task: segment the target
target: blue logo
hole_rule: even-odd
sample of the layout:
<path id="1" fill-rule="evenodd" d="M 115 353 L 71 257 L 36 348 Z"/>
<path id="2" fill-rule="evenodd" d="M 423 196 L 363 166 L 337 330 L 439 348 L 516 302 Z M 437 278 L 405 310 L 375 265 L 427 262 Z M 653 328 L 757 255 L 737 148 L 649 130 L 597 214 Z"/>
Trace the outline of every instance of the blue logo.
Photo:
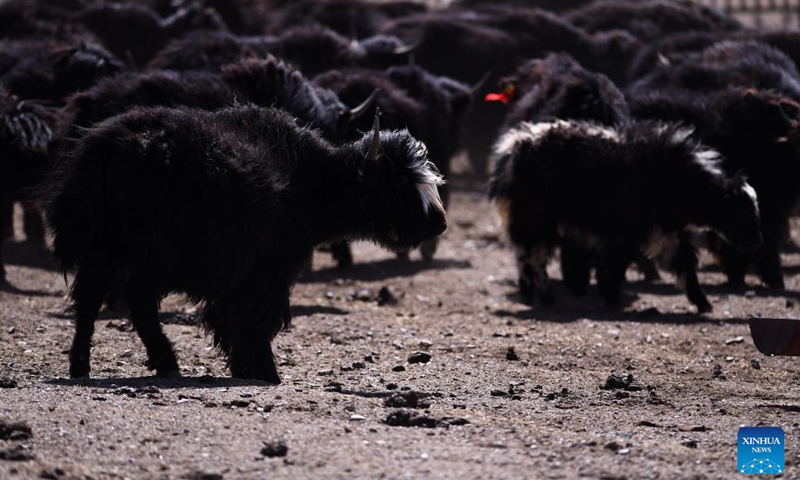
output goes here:
<path id="1" fill-rule="evenodd" d="M 738 436 L 738 472 L 745 474 L 782 474 L 785 469 L 784 441 L 785 437 L 783 429 L 776 427 L 744 427 L 739 429 Z"/>

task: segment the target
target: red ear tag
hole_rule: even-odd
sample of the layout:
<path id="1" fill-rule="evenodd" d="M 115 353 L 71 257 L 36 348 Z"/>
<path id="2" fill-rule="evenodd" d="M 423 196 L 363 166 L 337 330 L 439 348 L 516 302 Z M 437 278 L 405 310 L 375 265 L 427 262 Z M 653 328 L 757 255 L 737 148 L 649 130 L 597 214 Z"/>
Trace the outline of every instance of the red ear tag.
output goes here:
<path id="1" fill-rule="evenodd" d="M 484 99 L 487 102 L 492 102 L 499 101 L 505 104 L 507 104 L 514 98 L 515 94 L 515 87 L 512 83 L 508 83 L 501 93 L 490 93 L 485 96 Z"/>
<path id="2" fill-rule="evenodd" d="M 487 102 L 494 102 L 499 101 L 505 104 L 509 103 L 509 99 L 502 93 L 489 93 L 485 96 L 484 100 Z"/>

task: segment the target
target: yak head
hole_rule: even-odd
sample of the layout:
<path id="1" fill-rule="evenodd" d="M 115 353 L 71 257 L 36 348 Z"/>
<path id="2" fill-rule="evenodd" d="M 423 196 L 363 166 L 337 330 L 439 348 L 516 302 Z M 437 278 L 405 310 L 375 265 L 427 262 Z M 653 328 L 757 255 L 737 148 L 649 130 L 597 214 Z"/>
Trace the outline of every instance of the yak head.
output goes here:
<path id="1" fill-rule="evenodd" d="M 744 174 L 738 173 L 726 181 L 723 202 L 713 219 L 710 226 L 730 244 L 744 251 L 751 251 L 757 249 L 763 241 L 760 226 L 760 215 L 757 195 L 755 190 L 746 180 Z"/>
<path id="2" fill-rule="evenodd" d="M 379 113 L 376 113 L 372 131 L 367 133 L 356 144 L 356 149 L 364 156 L 363 171 L 358 172 L 363 176 L 364 187 L 367 194 L 365 200 L 371 203 L 372 231 L 368 233 L 372 240 L 392 249 L 414 248 L 424 241 L 435 238 L 446 230 L 447 225 L 444 207 L 437 188 L 444 184 L 444 179 L 429 159 L 425 145 L 411 136 L 406 130 L 380 132 Z"/>

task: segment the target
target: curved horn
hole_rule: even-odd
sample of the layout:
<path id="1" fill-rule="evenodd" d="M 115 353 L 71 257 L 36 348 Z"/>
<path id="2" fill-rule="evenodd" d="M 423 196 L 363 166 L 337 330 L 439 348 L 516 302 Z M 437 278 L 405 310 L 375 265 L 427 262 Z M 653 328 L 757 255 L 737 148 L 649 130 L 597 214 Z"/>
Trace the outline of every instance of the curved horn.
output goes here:
<path id="1" fill-rule="evenodd" d="M 392 52 L 397 55 L 401 55 L 410 53 L 417 49 L 422 43 L 422 38 L 412 43 L 397 48 Z"/>
<path id="2" fill-rule="evenodd" d="M 488 70 L 481 78 L 477 83 L 470 87 L 469 92 L 470 96 L 475 95 L 486 83 L 491 76 L 492 72 Z"/>
<path id="3" fill-rule="evenodd" d="M 373 161 L 377 160 L 378 152 L 380 145 L 380 131 L 379 118 L 380 112 L 377 108 L 373 124 L 373 133 L 372 142 L 369 150 L 366 157 L 367 161 Z"/>
<path id="4" fill-rule="evenodd" d="M 350 116 L 350 120 L 356 120 L 364 115 L 372 106 L 375 102 L 381 89 L 375 89 L 366 100 L 365 100 L 360 104 L 349 111 Z"/>

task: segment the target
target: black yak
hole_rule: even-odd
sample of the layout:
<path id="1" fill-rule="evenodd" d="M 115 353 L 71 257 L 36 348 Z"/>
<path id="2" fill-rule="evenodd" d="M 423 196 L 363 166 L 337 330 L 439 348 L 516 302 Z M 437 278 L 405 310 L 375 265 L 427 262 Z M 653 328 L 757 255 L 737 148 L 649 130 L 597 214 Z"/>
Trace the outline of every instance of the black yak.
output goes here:
<path id="1" fill-rule="evenodd" d="M 373 130 L 354 143 L 335 147 L 312 130 L 298 126 L 291 116 L 279 109 L 246 106 L 210 111 L 182 108 L 138 108 L 95 125 L 78 143 L 74 154 L 65 162 L 49 215 L 55 255 L 64 269 L 78 269 L 70 291 L 77 324 L 70 356 L 70 376 L 81 377 L 90 374 L 90 343 L 97 314 L 115 278 L 125 276 L 125 295 L 131 319 L 148 352 L 149 366 L 160 376 L 178 375 L 178 364 L 171 345 L 161 329 L 157 313 L 160 299 L 169 292 L 185 292 L 190 299 L 203 303 L 202 322 L 228 360 L 232 376 L 280 382 L 271 347 L 272 338 L 290 322 L 289 296 L 298 273 L 307 265 L 315 245 L 342 238 L 366 239 L 394 248 L 411 248 L 442 233 L 446 227 L 445 213 L 436 189 L 442 177 L 432 168 L 424 145 L 404 131 L 379 132 L 377 116 Z"/>
<path id="2" fill-rule="evenodd" d="M 408 59 L 408 46 L 402 43 L 399 39 L 384 35 L 379 35 L 359 41 L 352 41 L 322 26 L 307 26 L 288 30 L 277 36 L 238 36 L 225 32 L 214 32 L 191 34 L 182 39 L 169 43 L 150 63 L 150 67 L 175 70 L 218 70 L 224 65 L 252 57 L 264 57 L 268 54 L 272 54 L 292 64 L 306 75 L 311 76 L 336 68 L 355 67 L 377 68 L 382 69 L 392 65 L 406 63 Z"/>
<path id="3" fill-rule="evenodd" d="M 743 30 L 742 26 L 738 21 L 716 9 L 696 2 L 678 2 L 670 0 L 635 1 L 619 0 L 598 1 L 566 13 L 564 18 L 577 26 L 593 33 L 618 29 L 629 31 L 640 39 L 650 42 L 678 32 L 695 31 L 720 32 Z"/>
<path id="4" fill-rule="evenodd" d="M 650 73 L 630 85 L 626 90 L 626 94 L 630 97 L 645 95 L 653 91 L 690 92 L 701 94 L 711 93 L 731 87 L 740 87 L 764 90 L 775 90 L 800 102 L 800 76 L 793 61 L 780 51 L 763 43 L 752 41 L 723 41 L 715 44 L 702 51 L 688 54 L 680 61 L 673 64 L 660 65 Z"/>
<path id="5" fill-rule="evenodd" d="M 767 286 L 778 289 L 784 288 L 779 249 L 787 230 L 788 219 L 800 197 L 800 104 L 775 92 L 736 88 L 731 88 L 703 96 L 686 91 L 652 92 L 630 98 L 631 113 L 637 118 L 676 121 L 695 126 L 698 134 L 705 142 L 725 155 L 721 167 L 730 174 L 742 172 L 758 193 L 761 216 L 761 228 L 764 238 L 763 246 L 753 252 L 742 252 L 724 243 L 718 246 L 721 263 L 730 285 L 740 287 L 744 285 L 745 274 L 750 264 L 755 263 L 760 277 Z"/>
<path id="6" fill-rule="evenodd" d="M 8 91 L 22 98 L 46 100 L 55 103 L 61 103 L 66 95 L 87 88 L 103 77 L 122 71 L 126 67 L 121 61 L 99 45 L 75 39 L 66 41 L 50 40 L 31 40 L 0 40 L 0 80 Z"/>
<path id="7" fill-rule="evenodd" d="M 723 174 L 718 153 L 689 138 L 691 131 L 674 125 L 644 122 L 613 128 L 591 123 L 559 121 L 535 124 L 523 122 L 503 135 L 495 146 L 495 162 L 490 184 L 490 197 L 494 202 L 515 249 L 518 262 L 520 292 L 528 302 L 537 297 L 546 305 L 553 301 L 545 267 L 560 239 L 566 237 L 598 254 L 598 288 L 609 305 L 619 304 L 626 268 L 643 247 L 653 255 L 657 253 L 653 247 L 671 246 L 673 256 L 671 264 L 692 303 L 702 312 L 711 310 L 711 306 L 701 288 L 696 275 L 697 258 L 686 231 L 689 226 L 709 226 L 734 244 L 746 249 L 756 248 L 761 242 L 758 208 L 755 192 L 741 177 Z"/>
<path id="8" fill-rule="evenodd" d="M 35 206 L 43 198 L 48 173 L 52 167 L 51 154 L 55 142 L 60 134 L 63 123 L 59 113 L 55 110 L 30 100 L 22 100 L 12 95 L 0 85 L 0 160 L 0 230 L 0 284 L 6 284 L 6 275 L 2 258 L 2 246 L 6 239 L 13 231 L 13 202 L 20 201 L 26 205 L 26 231 L 29 242 L 44 243 L 44 228 Z"/>
<path id="9" fill-rule="evenodd" d="M 628 120 L 629 114 L 625 97 L 609 78 L 602 74 L 588 71 L 567 54 L 551 54 L 545 58 L 530 60 L 519 66 L 514 73 L 503 78 L 498 84 L 503 88 L 500 93 L 487 95 L 487 101 L 498 100 L 510 106 L 501 132 L 522 121 L 536 123 L 558 119 L 567 120 L 585 120 L 609 126 L 621 125 Z"/>
<path id="10" fill-rule="evenodd" d="M 137 106 L 185 106 L 213 110 L 238 103 L 277 107 L 287 111 L 297 118 L 298 123 L 320 129 L 327 140 L 340 141 L 351 131 L 351 123 L 368 111 L 374 98 L 368 93 L 357 101 L 361 102 L 355 109 L 344 105 L 333 91 L 312 84 L 298 71 L 270 55 L 265 59 L 249 59 L 224 66 L 220 73 L 198 71 L 180 72 L 164 70 L 150 70 L 132 74 L 124 74 L 104 79 L 92 88 L 71 97 L 67 107 L 74 129 L 81 129 Z"/>
<path id="11" fill-rule="evenodd" d="M 331 29 L 343 36 L 350 38 L 366 38 L 374 35 L 379 31 L 383 24 L 391 20 L 414 14 L 425 13 L 428 9 L 424 3 L 406 0 L 387 2 L 376 2 L 365 0 L 296 0 L 275 12 L 275 17 L 270 25 L 270 30 L 277 32 L 293 28 L 300 25 L 319 24 Z"/>
<path id="12" fill-rule="evenodd" d="M 387 23 L 381 33 L 399 37 L 406 42 L 420 44 L 413 52 L 414 62 L 435 74 L 447 76 L 465 82 L 472 82 L 489 71 L 493 74 L 489 84 L 512 72 L 522 61 L 556 52 L 568 53 L 586 67 L 606 74 L 613 79 L 624 78 L 629 63 L 641 47 L 640 42 L 625 32 L 605 32 L 596 36 L 590 35 L 557 15 L 538 9 L 497 8 L 476 13 L 460 12 L 434 12 L 406 17 Z M 490 152 L 491 144 L 496 137 L 505 112 L 496 105 L 476 104 L 465 126 L 465 145 L 476 165 L 479 174 L 485 173 L 486 159 Z"/>
<path id="13" fill-rule="evenodd" d="M 134 3 L 126 4 L 103 3 L 90 6 L 77 14 L 75 21 L 86 27 L 90 32 L 97 36 L 104 46 L 116 56 L 130 61 L 139 66 L 144 66 L 172 39 L 179 38 L 192 31 L 228 31 L 225 23 L 213 9 L 203 8 L 196 4 L 189 4 L 166 18 L 162 18 L 154 11 L 146 6 Z"/>

